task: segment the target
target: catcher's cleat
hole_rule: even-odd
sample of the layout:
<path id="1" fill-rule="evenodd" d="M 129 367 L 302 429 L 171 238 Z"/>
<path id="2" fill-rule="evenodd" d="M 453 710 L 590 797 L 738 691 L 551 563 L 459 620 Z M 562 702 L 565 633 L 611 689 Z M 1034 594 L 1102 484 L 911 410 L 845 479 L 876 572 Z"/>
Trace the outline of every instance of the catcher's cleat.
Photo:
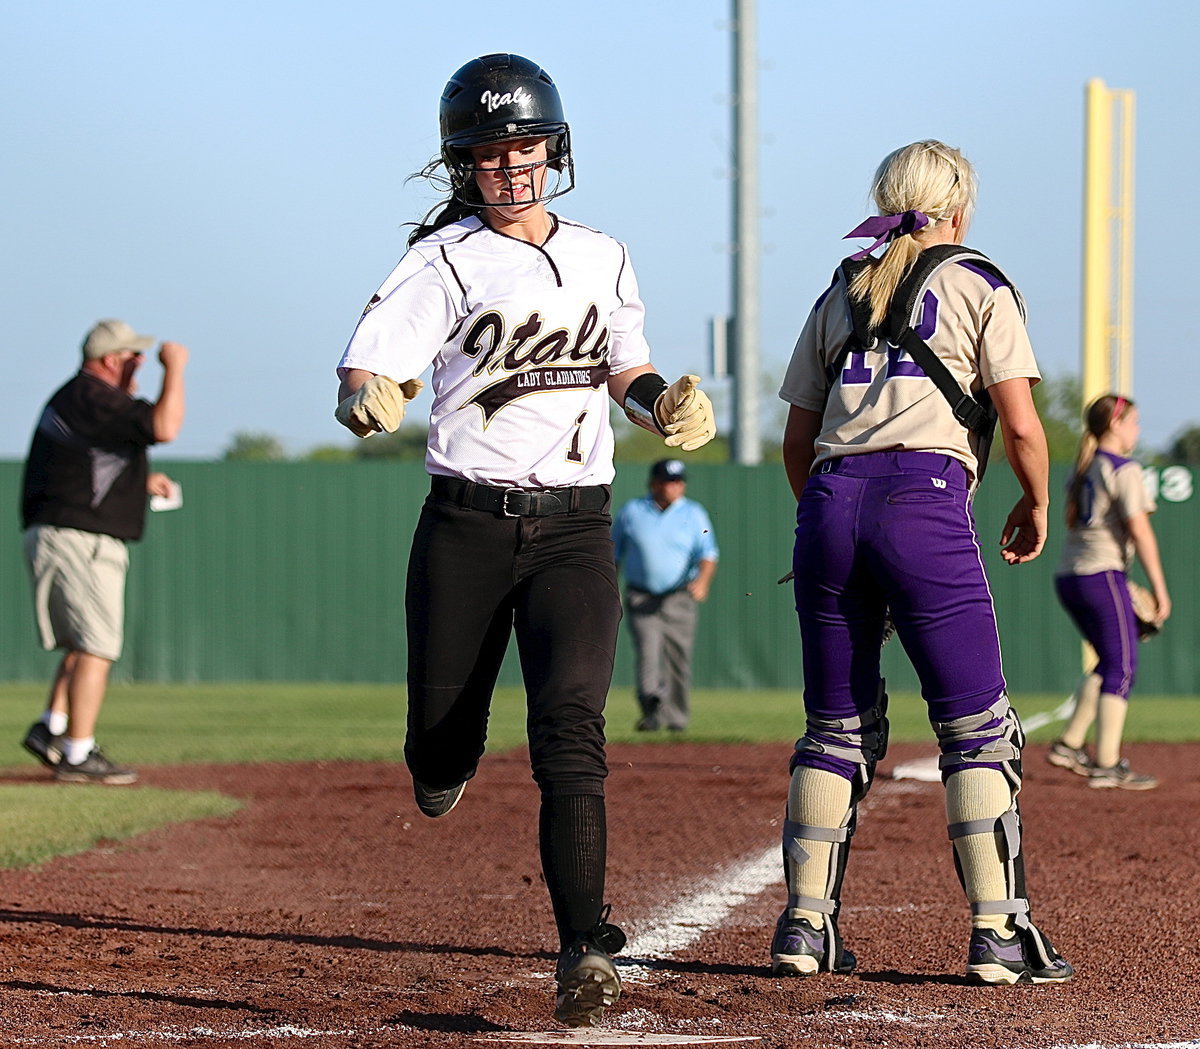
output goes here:
<path id="1" fill-rule="evenodd" d="M 772 973 L 776 975 L 795 976 L 810 976 L 820 971 L 851 972 L 856 966 L 856 959 L 852 952 L 838 945 L 838 956 L 832 965 L 827 964 L 826 930 L 814 928 L 808 920 L 803 918 L 788 918 L 786 910 L 778 919 L 771 947 Z"/>
<path id="2" fill-rule="evenodd" d="M 52 769 L 59 765 L 62 759 L 63 735 L 53 736 L 45 723 L 38 721 L 29 728 L 22 742 L 23 747 L 44 765 Z"/>
<path id="3" fill-rule="evenodd" d="M 457 804 L 465 789 L 465 782 L 446 788 L 430 788 L 414 780 L 413 784 L 415 800 L 422 813 L 431 818 L 439 818 L 449 813 Z"/>
<path id="4" fill-rule="evenodd" d="M 1086 750 L 1079 748 L 1073 748 L 1059 740 L 1051 744 L 1046 759 L 1052 765 L 1063 768 L 1082 776 L 1089 776 L 1093 768 L 1093 764 Z"/>
<path id="5" fill-rule="evenodd" d="M 613 962 L 607 953 L 591 943 L 580 941 L 564 949 L 559 958 L 556 968 L 557 995 L 554 1017 L 569 1028 L 594 1026 L 600 1022 L 605 1008 L 614 1004 L 620 996 L 621 984 Z"/>
<path id="6" fill-rule="evenodd" d="M 1031 926 L 1024 930 L 1018 928 L 1010 939 L 993 930 L 984 928 L 974 929 L 970 941 L 966 976 L 971 982 L 995 985 L 1011 985 L 1017 983 L 1035 983 L 1065 982 L 1074 975 L 1073 967 L 1060 956 L 1045 936 Z"/>
<path id="7" fill-rule="evenodd" d="M 1151 775 L 1135 773 L 1130 767 L 1127 759 L 1123 759 L 1110 768 L 1092 767 L 1089 776 L 1089 787 L 1103 789 L 1146 790 L 1158 787 L 1158 779 Z"/>

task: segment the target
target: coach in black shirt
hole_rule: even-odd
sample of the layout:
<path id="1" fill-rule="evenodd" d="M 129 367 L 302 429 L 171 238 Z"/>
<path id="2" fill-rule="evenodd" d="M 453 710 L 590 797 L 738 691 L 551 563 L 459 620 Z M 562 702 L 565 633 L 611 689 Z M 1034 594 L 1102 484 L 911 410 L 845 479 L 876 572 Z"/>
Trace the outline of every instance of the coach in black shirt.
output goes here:
<path id="1" fill-rule="evenodd" d="M 123 646 L 124 590 L 128 558 L 126 543 L 142 536 L 148 494 L 168 497 L 174 485 L 163 473 L 149 473 L 146 447 L 176 438 L 184 416 L 184 371 L 189 351 L 178 343 L 162 342 L 158 354 L 163 370 L 161 394 L 155 404 L 134 397 L 136 373 L 155 338 L 137 334 L 127 323 L 112 319 L 99 321 L 84 340 L 81 370 L 49 399 L 37 423 L 24 472 L 22 514 L 25 553 L 33 584 L 35 611 L 43 647 L 65 651 L 52 683 L 47 710 L 27 733 L 22 744 L 64 782 L 134 783 L 136 771 L 114 765 L 96 746 L 94 732 L 112 666 Z"/>

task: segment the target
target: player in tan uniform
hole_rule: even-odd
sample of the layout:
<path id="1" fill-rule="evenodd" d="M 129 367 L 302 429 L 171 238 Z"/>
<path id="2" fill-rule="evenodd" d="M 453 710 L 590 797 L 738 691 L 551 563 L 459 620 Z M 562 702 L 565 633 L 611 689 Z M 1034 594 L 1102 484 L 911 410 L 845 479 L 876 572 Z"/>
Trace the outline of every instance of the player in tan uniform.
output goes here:
<path id="1" fill-rule="evenodd" d="M 1097 664 L 1081 681 L 1075 693 L 1075 709 L 1061 737 L 1052 745 L 1047 758 L 1053 764 L 1089 777 L 1090 787 L 1144 790 L 1158 786 L 1154 776 L 1136 773 L 1121 756 L 1121 742 L 1130 693 L 1137 672 L 1138 626 L 1131 603 L 1126 574 L 1136 553 L 1157 600 L 1156 624 L 1161 625 L 1171 613 L 1171 603 L 1150 518 L 1156 507 L 1144 484 L 1142 467 L 1130 457 L 1140 432 L 1137 408 L 1125 397 L 1109 393 L 1094 401 L 1085 412 L 1086 427 L 1067 492 L 1066 516 L 1068 531 L 1055 581 L 1058 599 L 1097 654 Z M 1094 721 L 1096 728 L 1096 755 L 1094 763 L 1085 749 L 1085 739 Z"/>
<path id="2" fill-rule="evenodd" d="M 887 724 L 879 651 L 887 610 L 916 669 L 939 742 L 950 836 L 972 915 L 967 977 L 985 983 L 1062 981 L 1074 972 L 1031 921 L 1024 882 L 1017 803 L 1023 733 L 1007 697 L 992 603 L 971 510 L 971 493 L 980 471 L 978 441 L 953 414 L 947 397 L 909 354 L 890 342 L 893 299 L 925 250 L 947 259 L 930 277 L 911 328 L 966 392 L 987 391 L 997 411 L 1008 458 L 1023 492 L 1001 530 L 1002 557 L 1012 565 L 1038 557 L 1045 540 L 1048 466 L 1045 438 L 1030 393 L 1039 376 L 1017 298 L 1004 276 L 946 248 L 961 245 L 974 204 L 975 174 L 961 152 L 928 140 L 894 151 L 877 170 L 873 193 L 881 214 L 850 235 L 882 231 L 883 257 L 869 259 L 846 286 L 846 264 L 815 306 L 798 340 L 780 392 L 790 407 L 783 448 L 785 467 L 798 504 L 793 571 L 803 650 L 806 733 L 795 746 L 784 834 L 784 859 L 788 898 L 771 946 L 773 972 L 788 975 L 851 970 L 856 960 L 842 945 L 838 928 L 841 887 L 858 802 L 865 796 L 886 746 Z M 870 340 L 862 342 L 853 322 L 855 314 L 869 313 Z"/>

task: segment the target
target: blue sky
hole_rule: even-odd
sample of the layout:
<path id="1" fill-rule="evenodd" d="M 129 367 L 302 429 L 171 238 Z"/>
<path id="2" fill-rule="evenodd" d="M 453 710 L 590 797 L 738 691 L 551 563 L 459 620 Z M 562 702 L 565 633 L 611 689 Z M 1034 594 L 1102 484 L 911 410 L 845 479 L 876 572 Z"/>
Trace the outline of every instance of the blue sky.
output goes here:
<path id="1" fill-rule="evenodd" d="M 198 459 L 218 457 L 236 431 L 273 432 L 292 454 L 353 439 L 332 420 L 336 362 L 363 305 L 403 251 L 405 228 L 435 201 L 429 190 L 404 181 L 437 151 L 437 100 L 447 76 L 474 55 L 511 49 L 538 61 L 557 79 L 572 127 L 579 185 L 556 209 L 628 242 L 641 283 L 655 362 L 666 375 L 707 370 L 707 317 L 729 310 L 729 0 L 512 5 L 365 0 L 234 3 L 223 0 L 71 0 L 8 9 L 0 38 L 1 347 L 9 370 L 0 420 L 0 458 L 22 457 L 40 404 L 77 366 L 78 343 L 96 318 L 114 316 L 192 349 L 185 433 L 161 456 Z M 846 247 L 840 237 L 871 212 L 866 194 L 874 166 L 891 148 L 934 136 L 963 148 L 981 173 L 980 202 L 969 242 L 1002 264 L 1027 297 L 1032 338 L 1044 371 L 1053 377 L 1078 368 L 1083 87 L 1091 76 L 1138 93 L 1134 395 L 1143 409 L 1143 442 L 1154 449 L 1200 417 L 1200 355 L 1193 346 L 1189 263 L 1173 254 L 1190 230 L 1200 137 L 1196 87 L 1197 22 L 1174 4 L 1102 0 L 976 5 L 868 0 L 848 5 L 759 0 L 763 386 L 774 391 L 804 317 Z M 144 366 L 143 392 L 155 394 L 160 376 L 156 363 Z M 779 410 L 767 398 L 764 436 L 776 433 Z"/>

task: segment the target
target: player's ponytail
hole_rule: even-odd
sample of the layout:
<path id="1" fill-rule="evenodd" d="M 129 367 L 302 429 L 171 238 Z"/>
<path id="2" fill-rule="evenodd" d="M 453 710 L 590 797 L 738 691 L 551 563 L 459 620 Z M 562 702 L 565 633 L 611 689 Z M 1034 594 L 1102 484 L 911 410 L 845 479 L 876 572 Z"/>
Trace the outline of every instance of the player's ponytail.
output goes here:
<path id="1" fill-rule="evenodd" d="M 976 177 L 971 164 L 960 151 L 935 140 L 923 140 L 898 149 L 885 158 L 876 171 L 871 194 L 882 216 L 895 216 L 915 210 L 927 216 L 930 228 L 962 211 L 964 220 L 969 219 L 975 201 Z M 922 250 L 918 229 L 911 233 L 903 233 L 890 240 L 881 258 L 869 257 L 869 264 L 853 279 L 849 295 L 856 302 L 867 301 L 870 306 L 870 322 L 873 327 L 882 325 L 896 290 Z"/>
<path id="2" fill-rule="evenodd" d="M 1079 521 L 1079 500 L 1085 478 L 1099 445 L 1099 441 L 1114 423 L 1120 420 L 1134 404 L 1129 399 L 1117 394 L 1106 394 L 1097 398 L 1089 405 L 1084 414 L 1084 431 L 1081 437 L 1071 477 L 1068 483 L 1065 504 L 1065 519 L 1068 527 L 1074 527 Z"/>
<path id="3" fill-rule="evenodd" d="M 407 241 L 407 246 L 411 248 L 416 242 L 446 226 L 471 216 L 482 216 L 483 198 L 477 186 L 472 180 L 457 192 L 453 192 L 448 199 L 434 206 L 420 222 L 406 223 L 414 228 Z M 441 188 L 451 188 L 450 180 L 440 169 L 444 168 L 443 160 L 439 157 L 433 159 L 426 167 L 410 176 L 406 181 L 423 179 Z"/>

